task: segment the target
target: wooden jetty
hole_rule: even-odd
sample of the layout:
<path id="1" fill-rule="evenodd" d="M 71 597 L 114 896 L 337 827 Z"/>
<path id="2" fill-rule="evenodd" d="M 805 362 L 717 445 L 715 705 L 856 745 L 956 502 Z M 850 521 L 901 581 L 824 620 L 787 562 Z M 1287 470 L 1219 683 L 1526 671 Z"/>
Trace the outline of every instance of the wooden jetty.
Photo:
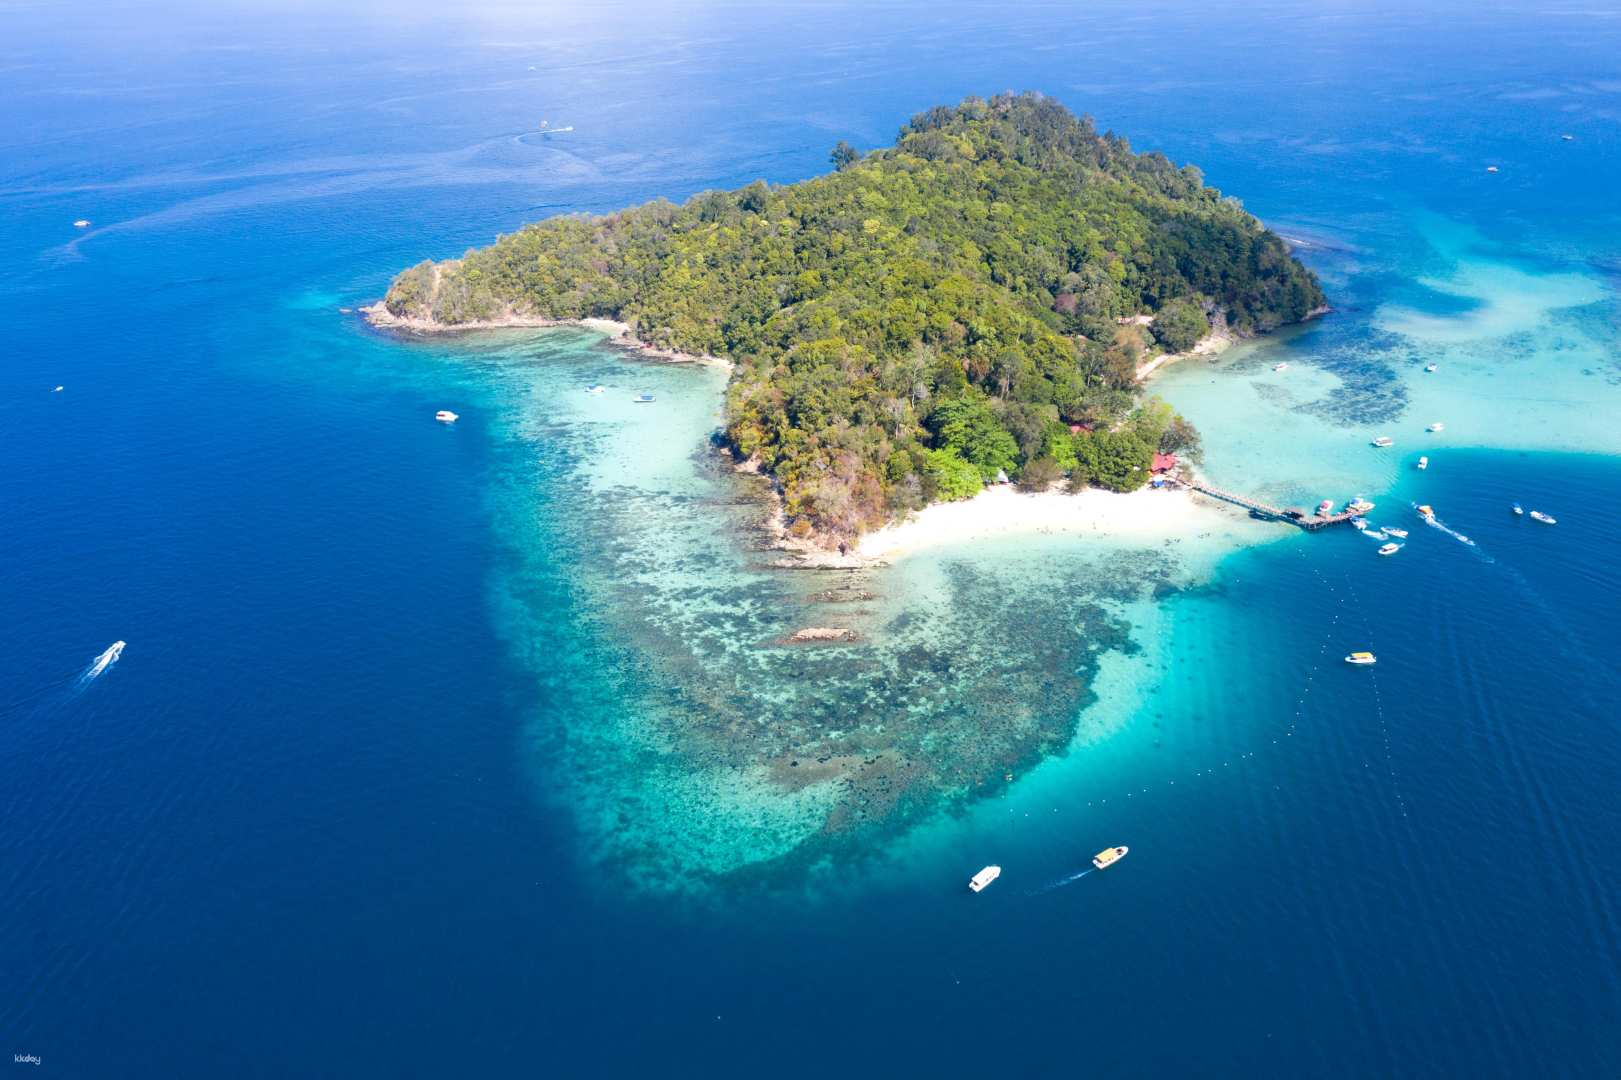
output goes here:
<path id="1" fill-rule="evenodd" d="M 1298 508 L 1285 509 L 1196 480 L 1184 480 L 1183 485 L 1208 496 L 1249 510 L 1253 516 L 1294 525 L 1309 532 L 1348 522 L 1358 515 L 1354 512 L 1348 511 L 1326 516 Z"/>

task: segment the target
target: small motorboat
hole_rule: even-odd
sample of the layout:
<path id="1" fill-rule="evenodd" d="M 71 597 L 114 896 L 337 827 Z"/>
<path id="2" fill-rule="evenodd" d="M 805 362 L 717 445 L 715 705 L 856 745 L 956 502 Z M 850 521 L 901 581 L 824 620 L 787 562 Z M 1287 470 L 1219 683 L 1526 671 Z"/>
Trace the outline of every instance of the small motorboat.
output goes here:
<path id="1" fill-rule="evenodd" d="M 1379 448 L 1387 448 L 1393 445 L 1393 438 L 1386 436 L 1380 436 L 1372 440 L 1372 446 Z"/>
<path id="2" fill-rule="evenodd" d="M 1363 530 L 1363 535 L 1370 540 L 1382 541 L 1387 538 L 1386 530 L 1370 527 Z"/>
<path id="3" fill-rule="evenodd" d="M 459 418 L 458 414 L 449 410 L 438 410 L 435 415 L 435 419 L 440 422 L 448 424 L 455 423 Z"/>
<path id="4" fill-rule="evenodd" d="M 1557 520 L 1553 517 L 1540 511 L 1532 510 L 1529 515 L 1534 520 L 1550 525 L 1557 524 Z"/>
<path id="5" fill-rule="evenodd" d="M 120 640 L 115 642 L 95 658 L 84 673 L 83 678 L 87 680 L 98 677 L 112 664 L 118 661 L 126 647 L 126 641 Z"/>
<path id="6" fill-rule="evenodd" d="M 1514 515 L 1519 516 L 1523 515 L 1524 511 L 1521 505 L 1516 502 L 1512 506 L 1512 511 Z"/>
<path id="7" fill-rule="evenodd" d="M 1402 529 L 1395 527 L 1385 527 L 1384 532 L 1388 535 L 1404 540 L 1408 538 L 1409 534 L 1407 530 Z"/>
<path id="8" fill-rule="evenodd" d="M 1429 432 L 1434 433 L 1445 431 L 1445 425 L 1441 422 L 1434 422 L 1425 429 Z"/>
<path id="9" fill-rule="evenodd" d="M 58 385 L 53 388 L 52 393 L 58 393 L 63 392 L 64 388 L 64 385 Z"/>
<path id="10" fill-rule="evenodd" d="M 1117 846 L 1103 851 L 1094 856 L 1092 860 L 1094 867 L 1101 870 L 1107 868 L 1126 856 L 1129 850 L 1127 846 Z"/>
<path id="11" fill-rule="evenodd" d="M 1357 516 L 1350 519 L 1350 524 L 1359 531 L 1364 531 L 1369 528 L 1369 524 L 1364 517 Z"/>
<path id="12" fill-rule="evenodd" d="M 1317 506 L 1317 514 L 1320 516 L 1327 516 L 1331 514 L 1334 506 L 1332 500 L 1325 499 Z"/>
<path id="13" fill-rule="evenodd" d="M 1383 544 L 1378 550 L 1378 554 L 1382 556 L 1389 556 L 1394 554 L 1401 549 L 1401 545 L 1392 542 Z"/>
<path id="14" fill-rule="evenodd" d="M 1433 521 L 1435 514 L 1432 507 L 1427 504 L 1417 506 L 1417 511 L 1424 519 Z"/>
<path id="15" fill-rule="evenodd" d="M 1347 504 L 1347 510 L 1352 513 L 1357 514 L 1365 514 L 1375 508 L 1376 504 L 1359 495 L 1354 497 L 1352 501 Z"/>
<path id="16" fill-rule="evenodd" d="M 1001 872 L 1001 867 L 994 865 L 989 865 L 973 875 L 969 881 L 969 887 L 972 892 L 978 893 L 998 878 Z"/>
<path id="17" fill-rule="evenodd" d="M 653 395 L 644 393 L 639 395 L 634 399 L 636 403 L 651 403 L 655 400 Z"/>
<path id="18" fill-rule="evenodd" d="M 1429 462 L 1427 456 L 1421 456 L 1416 463 L 1416 468 L 1421 471 L 1426 470 Z"/>
<path id="19" fill-rule="evenodd" d="M 1432 362 L 1426 365 L 1424 369 L 1426 373 L 1433 373 L 1438 369 L 1438 365 Z"/>
<path id="20" fill-rule="evenodd" d="M 605 387 L 600 384 L 592 384 L 586 388 L 586 392 L 592 394 L 600 394 L 605 392 Z"/>
<path id="21" fill-rule="evenodd" d="M 1272 366 L 1273 372 L 1281 372 L 1287 370 L 1290 365 L 1286 362 L 1280 362 Z"/>
<path id="22" fill-rule="evenodd" d="M 1344 658 L 1346 663 L 1361 666 L 1372 665 L 1376 663 L 1376 657 L 1373 653 L 1366 651 L 1357 651 L 1350 654 Z"/>
<path id="23" fill-rule="evenodd" d="M 1494 174 L 1499 172 L 1499 168 L 1495 165 L 1491 165 L 1486 168 L 1486 172 Z"/>
<path id="24" fill-rule="evenodd" d="M 91 225 L 91 221 L 87 219 L 78 219 L 73 222 L 73 226 L 80 229 L 87 228 Z"/>

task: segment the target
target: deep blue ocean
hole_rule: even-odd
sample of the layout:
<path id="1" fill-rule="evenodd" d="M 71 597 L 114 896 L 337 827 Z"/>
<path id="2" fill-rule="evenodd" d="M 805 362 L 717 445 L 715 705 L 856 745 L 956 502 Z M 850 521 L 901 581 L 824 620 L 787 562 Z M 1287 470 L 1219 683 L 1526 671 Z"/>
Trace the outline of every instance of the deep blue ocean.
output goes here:
<path id="1" fill-rule="evenodd" d="M 38 1055 L 40 1076 L 1621 1076 L 1621 645 L 1621 209 L 1621 9 L 1611 4 L 1054 4 L 451 6 L 405 2 L 330 14 L 321 4 L 5 5 L 0 32 L 0 772 L 0 1055 Z M 1105 702 L 1120 724 L 992 795 L 782 859 L 802 804 L 721 815 L 679 752 L 630 741 L 644 712 L 706 709 L 719 672 L 761 699 L 820 669 L 683 668 L 671 640 L 721 642 L 728 618 L 779 602 L 780 577 L 708 593 L 697 584 L 747 572 L 747 501 L 705 462 L 713 374 L 634 365 L 579 331 L 406 344 L 373 332 L 355 315 L 405 265 L 453 255 L 536 218 L 822 172 L 834 141 L 883 146 L 916 110 L 1011 88 L 1039 90 L 1204 174 L 1302 246 L 1338 311 L 1248 362 L 1174 377 L 1164 391 L 1205 429 L 1216 479 L 1294 494 L 1354 476 L 1412 539 L 1390 560 L 1350 530 L 1233 549 L 1206 579 L 1154 591 L 1158 649 L 1119 654 L 1142 668 Z M 1312 427 L 1299 439 L 1200 412 L 1276 357 L 1339 388 L 1298 407 L 1275 392 L 1254 399 Z M 991 654 L 1020 656 L 1074 612 L 1034 599 L 983 622 Z M 1417 472 L 1418 434 L 1449 394 L 1458 446 Z M 582 403 L 581 384 L 658 390 L 659 414 Z M 945 674 L 963 696 L 995 697 L 995 655 Z M 1113 842 L 1133 853 L 1109 872 L 1067 880 Z M 1363 428 L 1410 432 L 1373 467 Z M 669 545 L 631 528 L 662 513 L 685 524 Z M 1090 673 L 1093 651 L 1058 649 L 1042 662 Z M 1470 545 L 1421 523 L 1409 504 L 1429 503 Z M 962 882 L 989 861 L 1005 874 L 977 897 Z M 1514 500 L 1558 516 L 1550 528 L 1510 514 Z M 117 639 L 127 651 L 94 678 L 90 661 Z M 1381 657 L 1371 670 L 1339 662 L 1364 646 Z M 876 695 L 894 671 L 839 693 Z M 681 820 L 679 848 L 648 824 Z"/>

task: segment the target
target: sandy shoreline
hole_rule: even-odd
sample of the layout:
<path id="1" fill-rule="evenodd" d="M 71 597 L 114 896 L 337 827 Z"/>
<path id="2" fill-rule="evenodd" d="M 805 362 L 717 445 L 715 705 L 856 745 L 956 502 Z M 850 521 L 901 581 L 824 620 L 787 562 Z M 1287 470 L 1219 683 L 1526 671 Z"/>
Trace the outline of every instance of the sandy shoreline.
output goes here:
<path id="1" fill-rule="evenodd" d="M 1200 356 L 1213 357 L 1223 352 L 1235 343 L 1236 339 L 1229 331 L 1222 330 L 1210 334 L 1200 340 L 1189 350 L 1179 353 L 1162 353 L 1138 366 L 1135 373 L 1136 382 L 1141 383 L 1159 369 L 1169 364 L 1185 359 Z"/>
<path id="2" fill-rule="evenodd" d="M 1241 530 L 1259 540 L 1277 530 L 1182 489 L 1160 490 L 1145 488 L 1123 494 L 1093 488 L 1075 495 L 1063 492 L 1025 493 L 1006 485 L 986 489 L 970 500 L 931 505 L 906 520 L 862 536 L 853 553 L 861 561 L 891 561 L 919 551 L 1011 536 L 1036 534 L 1069 535 L 1095 540 L 1152 542 L 1216 532 L 1237 534 Z"/>
<path id="3" fill-rule="evenodd" d="M 630 323 L 605 318 L 557 319 L 508 313 L 499 318 L 449 325 L 426 319 L 395 315 L 380 301 L 358 309 L 370 325 L 380 330 L 423 335 L 442 335 L 481 330 L 536 329 L 567 327 L 585 328 L 605 334 L 610 344 L 635 352 L 643 358 L 675 363 L 696 363 L 732 369 L 731 361 L 716 356 L 691 354 L 653 346 L 637 339 Z"/>

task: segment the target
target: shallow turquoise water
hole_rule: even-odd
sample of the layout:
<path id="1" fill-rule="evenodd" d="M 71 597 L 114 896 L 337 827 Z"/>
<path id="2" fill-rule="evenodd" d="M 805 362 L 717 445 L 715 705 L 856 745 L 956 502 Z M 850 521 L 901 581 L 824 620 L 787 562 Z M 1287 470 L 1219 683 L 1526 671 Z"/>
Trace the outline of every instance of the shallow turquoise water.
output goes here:
<path id="1" fill-rule="evenodd" d="M 479 12 L 152 9 L 65 20 L 48 10 L 9 12 L 0 185 L 7 337 L 0 475 L 4 800 L 0 1030 L 64 1075 L 648 1073 L 941 1073 L 1614 1075 L 1619 1066 L 1615 675 L 1616 311 L 1616 23 L 1601 12 L 1371 6 L 1340 12 L 1280 2 L 1220 21 L 1193 9 L 929 7 Z M 1232 549 L 1208 537 L 1125 550 L 1036 538 L 923 556 L 859 579 L 772 570 L 755 544 L 759 502 L 712 454 L 720 374 L 630 361 L 580 331 L 404 343 L 370 333 L 354 315 L 400 265 L 457 252 L 533 217 L 817 172 L 836 138 L 877 145 L 915 108 L 1009 85 L 1041 88 L 1206 174 L 1299 241 L 1339 309 L 1322 323 L 1162 375 L 1155 387 L 1201 424 L 1218 481 L 1287 500 L 1366 493 L 1412 537 L 1393 560 L 1348 531 Z M 837 618 L 863 633 L 853 646 L 788 650 L 783 633 Z M 1418 524 L 1409 503 L 1430 502 L 1474 547 Z M 1111 843 L 1133 848 L 1117 869 L 1068 880 Z M 130 646 L 102 677 L 79 676 L 114 639 Z M 1514 499 L 1556 513 L 1552 529 L 1507 514 Z M 1005 875 L 978 898 L 962 882 L 990 861 Z M 1382 657 L 1371 671 L 1337 662 L 1363 645 Z M 576 132 L 534 136 L 539 116 Z"/>

